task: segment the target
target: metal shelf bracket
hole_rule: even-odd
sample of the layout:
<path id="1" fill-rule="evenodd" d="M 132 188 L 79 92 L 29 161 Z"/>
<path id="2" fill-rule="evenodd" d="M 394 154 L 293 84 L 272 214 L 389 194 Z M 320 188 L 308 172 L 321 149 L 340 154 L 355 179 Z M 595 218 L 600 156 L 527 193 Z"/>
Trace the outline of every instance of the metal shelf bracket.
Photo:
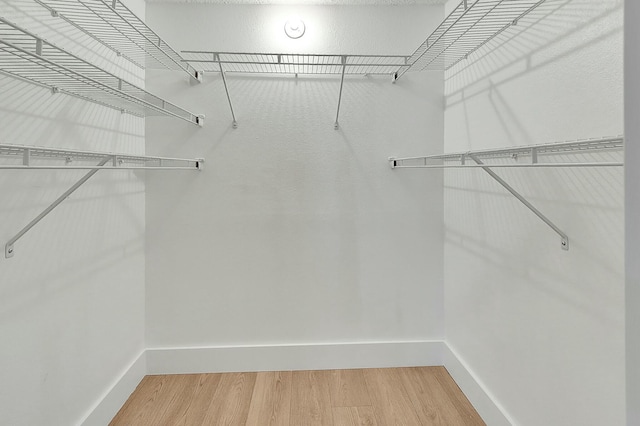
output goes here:
<path id="1" fill-rule="evenodd" d="M 488 166 L 484 166 L 484 163 L 474 155 L 470 154 L 469 157 L 502 186 L 551 228 L 561 237 L 561 247 L 564 251 L 569 249 L 569 239 L 566 233 L 565 233 L 534 206 L 523 196 L 512 187 L 503 179 L 499 176 Z"/>
<path id="2" fill-rule="evenodd" d="M 494 172 L 493 168 L 577 168 L 620 167 L 624 166 L 624 161 L 611 161 L 602 156 L 597 157 L 587 156 L 588 161 L 584 161 L 584 155 L 605 152 L 622 154 L 624 146 L 624 140 L 623 136 L 588 139 L 552 143 L 460 152 L 411 157 L 388 157 L 389 166 L 394 169 L 482 169 L 515 197 L 561 237 L 561 247 L 564 251 L 569 249 L 569 238 L 564 232 L 504 180 Z"/>
<path id="3" fill-rule="evenodd" d="M 334 130 L 339 130 L 340 126 L 339 125 L 339 117 L 341 101 L 343 90 L 344 80 L 346 68 L 347 58 L 346 56 L 342 56 L 341 59 L 342 66 L 340 87 L 338 103 L 336 117 L 334 125 Z"/>
<path id="4" fill-rule="evenodd" d="M 0 170 L 89 170 L 86 174 L 5 244 L 5 258 L 11 258 L 14 254 L 14 246 L 16 242 L 96 173 L 100 170 L 196 170 L 200 172 L 203 168 L 204 158 L 189 159 L 183 158 L 160 157 L 86 151 L 6 144 L 0 144 L 0 155 L 9 161 L 5 164 L 0 164 Z"/>
<path id="5" fill-rule="evenodd" d="M 220 69 L 220 74 L 224 85 L 225 91 L 230 109 L 232 117 L 232 128 L 237 130 L 238 125 L 233 108 L 229 92 L 225 74 L 220 57 L 220 55 L 216 53 L 214 56 L 214 61 L 217 61 L 218 65 Z"/>
<path id="6" fill-rule="evenodd" d="M 70 188 L 59 197 L 35 218 L 6 243 L 5 248 L 5 258 L 11 258 L 14 254 L 14 244 L 31 229 L 66 199 L 75 191 L 93 176 L 100 169 L 93 169 L 86 174 Z M 114 161 L 115 156 L 104 158 L 97 166 L 100 168 L 110 161 Z"/>

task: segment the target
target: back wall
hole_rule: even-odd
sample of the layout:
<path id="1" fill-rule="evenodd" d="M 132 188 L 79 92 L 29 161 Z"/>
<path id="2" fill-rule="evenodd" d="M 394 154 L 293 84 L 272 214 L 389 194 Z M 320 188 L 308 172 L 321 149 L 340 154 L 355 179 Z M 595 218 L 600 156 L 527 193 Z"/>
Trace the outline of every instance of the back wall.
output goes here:
<path id="1" fill-rule="evenodd" d="M 147 335 L 151 371 L 175 371 L 176 363 L 155 364 L 154 353 L 194 347 L 253 347 L 265 345 L 325 345 L 376 342 L 388 343 L 441 340 L 443 333 L 443 248 L 442 173 L 425 176 L 392 172 L 386 157 L 408 153 L 441 152 L 443 137 L 443 73 L 408 74 L 394 86 L 388 77 L 350 77 L 345 81 L 338 132 L 333 128 L 340 82 L 338 77 L 227 75 L 230 93 L 240 127 L 233 129 L 220 74 L 206 74 L 202 85 L 188 86 L 182 78 L 171 73 L 147 71 L 147 88 L 206 115 L 204 129 L 185 129 L 160 120 L 147 119 L 147 153 L 206 157 L 206 167 L 200 174 L 179 176 L 147 173 Z M 442 18 L 442 6 L 373 7 L 369 6 L 261 6 L 149 4 L 147 11 L 148 23 L 176 49 L 354 54 L 411 54 Z M 301 363 L 288 363 L 303 368 L 363 366 L 364 359 L 345 359 L 331 363 L 314 351 Z M 286 39 L 282 27 L 287 16 L 295 13 L 307 22 L 307 34 L 297 41 Z M 242 364 L 241 369 L 277 368 L 255 360 Z M 383 362 L 400 363 L 401 354 L 392 352 Z M 418 359 L 430 361 L 424 353 Z M 226 367 L 213 363 L 213 369 Z"/>

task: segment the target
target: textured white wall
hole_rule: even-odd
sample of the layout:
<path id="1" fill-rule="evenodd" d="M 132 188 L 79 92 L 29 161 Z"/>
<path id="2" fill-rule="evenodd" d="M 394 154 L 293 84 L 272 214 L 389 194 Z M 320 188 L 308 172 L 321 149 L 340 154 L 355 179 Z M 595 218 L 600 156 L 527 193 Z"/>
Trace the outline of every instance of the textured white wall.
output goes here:
<path id="1" fill-rule="evenodd" d="M 144 252 L 145 206 L 143 181 L 130 171 L 111 173 L 101 171 L 15 244 L 15 258 L 0 260 L 0 411 L 0 425 L 69 425 L 79 423 L 144 349 Z M 0 75 L 0 143 L 7 143 L 90 150 L 144 153 L 144 120 L 60 94 L 53 95 L 47 90 Z M 83 175 L 86 171 L 5 171 L 0 172 L 0 231 L 2 245 Z M 133 76 L 136 72 L 112 61 L 105 49 L 91 43 L 33 1 L 0 1 L 0 14 L 42 36 L 118 72 Z M 134 3 L 137 11 L 144 11 L 144 2 Z"/>
<path id="2" fill-rule="evenodd" d="M 640 56 L 637 49 L 640 44 L 640 30 L 636 24 L 640 19 L 640 4 L 636 1 L 626 0 L 625 5 L 625 130 L 626 144 L 625 159 L 628 165 L 625 169 L 625 214 L 626 218 L 625 229 L 626 235 L 626 357 L 627 399 L 627 426 L 640 424 L 640 367 L 638 363 L 640 356 L 640 297 L 640 265 L 637 261 L 640 257 L 640 183 L 640 169 L 637 165 L 640 158 L 640 122 L 638 118 L 640 111 Z"/>
<path id="3" fill-rule="evenodd" d="M 423 176 L 392 172 L 385 158 L 402 153 L 442 150 L 442 73 L 428 73 L 409 77 L 392 86 L 388 77 L 348 78 L 344 87 L 340 132 L 333 129 L 340 79 L 299 77 L 227 76 L 240 128 L 233 130 L 220 76 L 210 73 L 201 86 L 187 87 L 182 79 L 167 85 L 167 73 L 148 73 L 147 85 L 208 115 L 204 129 L 185 129 L 147 119 L 148 152 L 206 156 L 206 169 L 199 174 L 180 177 L 150 174 L 147 186 L 147 339 L 149 347 L 175 347 L 441 339 L 443 332 L 442 293 L 442 175 Z M 442 7 L 307 7 L 291 9 L 281 6 L 176 6 L 155 3 L 147 7 L 148 22 L 179 49 L 201 49 L 351 53 L 410 53 L 442 17 Z M 297 46 L 282 39 L 284 18 L 295 11 L 307 22 L 309 32 Z"/>
<path id="4" fill-rule="evenodd" d="M 502 176 L 569 234 L 571 250 L 561 251 L 559 237 L 481 170 L 445 172 L 445 304 L 447 341 L 517 425 L 619 425 L 624 423 L 624 354 L 623 173 L 621 169 L 572 170 L 497 170 Z M 446 75 L 445 152 L 618 135 L 622 133 L 622 6 L 620 1 L 548 0 L 538 11 Z"/>

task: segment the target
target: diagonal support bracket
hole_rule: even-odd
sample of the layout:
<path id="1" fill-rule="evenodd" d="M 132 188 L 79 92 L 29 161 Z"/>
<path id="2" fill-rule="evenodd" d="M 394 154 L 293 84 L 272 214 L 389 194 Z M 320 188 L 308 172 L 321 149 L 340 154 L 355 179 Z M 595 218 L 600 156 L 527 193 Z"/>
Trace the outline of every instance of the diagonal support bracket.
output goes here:
<path id="1" fill-rule="evenodd" d="M 77 182 L 63 194 L 58 198 L 41 213 L 5 244 L 5 258 L 11 258 L 14 254 L 14 244 L 32 228 L 81 186 L 95 174 L 100 170 L 98 169 L 93 169 L 86 174 Z M 115 157 L 111 156 L 102 160 L 97 166 L 99 167 L 103 166 L 110 161 L 113 161 Z"/>
<path id="2" fill-rule="evenodd" d="M 522 203 L 537 216 L 557 233 L 561 238 L 561 247 L 564 251 L 569 249 L 569 239 L 567 235 L 548 218 L 512 187 L 492 170 L 489 166 L 480 167 Z M 469 157 L 477 164 L 482 166 L 484 163 L 474 155 L 469 154 Z"/>
<path id="3" fill-rule="evenodd" d="M 335 123 L 334 124 L 334 128 L 335 130 L 339 130 L 340 126 L 339 125 L 339 117 L 341 101 L 343 89 L 344 79 L 345 75 L 347 58 L 346 56 L 342 56 L 341 60 L 342 64 L 341 80 L 340 87 L 338 103 Z"/>
<path id="4" fill-rule="evenodd" d="M 214 61 L 217 61 L 224 86 L 229 105 L 232 117 L 232 126 L 235 130 L 238 127 L 230 96 L 227 83 L 225 74 L 220 56 L 217 52 L 214 56 Z"/>

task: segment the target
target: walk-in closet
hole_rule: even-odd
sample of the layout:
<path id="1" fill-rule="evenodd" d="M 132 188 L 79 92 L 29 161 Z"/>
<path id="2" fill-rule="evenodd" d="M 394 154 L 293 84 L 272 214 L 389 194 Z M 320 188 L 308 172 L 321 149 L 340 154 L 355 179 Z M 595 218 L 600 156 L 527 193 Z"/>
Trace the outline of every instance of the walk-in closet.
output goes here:
<path id="1" fill-rule="evenodd" d="M 640 424 L 640 315 L 640 190 L 636 161 L 640 159 L 640 4 L 629 0 L 0 0 L 0 231 L 4 254 L 0 261 L 0 425 L 363 425 L 616 426 Z"/>

